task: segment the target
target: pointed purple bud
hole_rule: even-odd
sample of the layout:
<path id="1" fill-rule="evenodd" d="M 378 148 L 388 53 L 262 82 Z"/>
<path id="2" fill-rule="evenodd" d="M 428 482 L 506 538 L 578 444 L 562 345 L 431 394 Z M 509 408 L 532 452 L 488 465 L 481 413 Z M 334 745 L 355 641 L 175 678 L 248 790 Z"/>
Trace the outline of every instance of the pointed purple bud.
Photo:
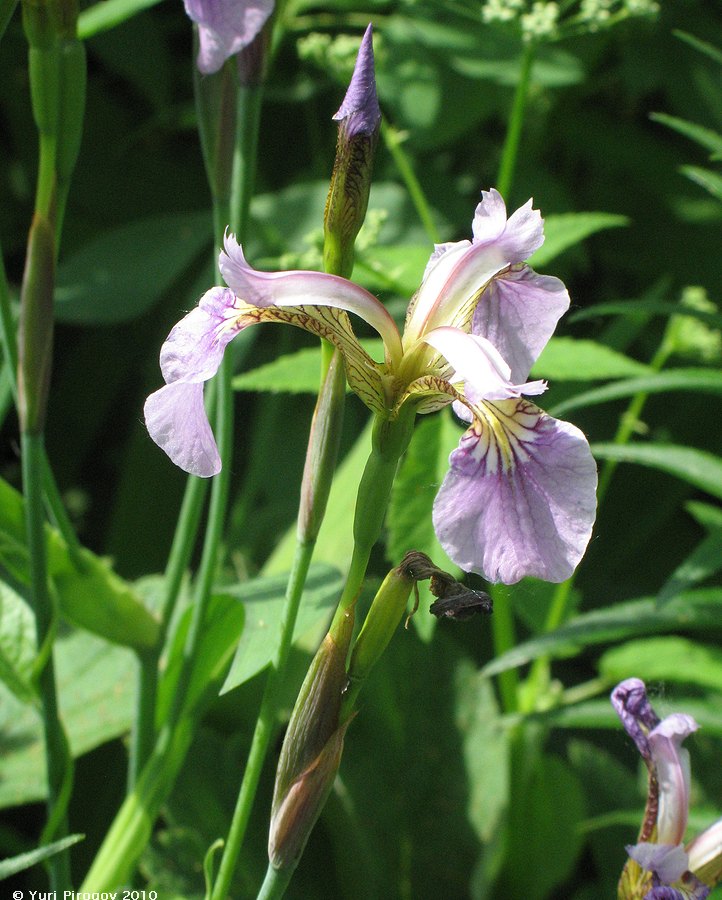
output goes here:
<path id="1" fill-rule="evenodd" d="M 341 122 L 348 139 L 360 134 L 370 136 L 377 133 L 380 124 L 381 114 L 377 97 L 374 65 L 372 24 L 369 24 L 362 40 L 353 74 L 345 97 L 333 120 Z"/>
<path id="2" fill-rule="evenodd" d="M 350 277 L 353 269 L 354 243 L 365 217 L 369 195 L 373 158 L 380 126 L 381 115 L 376 92 L 372 38 L 372 26 L 369 25 L 362 40 L 352 78 L 342 105 L 332 119 L 340 122 L 335 161 L 325 211 L 324 269 L 328 272 Z"/>

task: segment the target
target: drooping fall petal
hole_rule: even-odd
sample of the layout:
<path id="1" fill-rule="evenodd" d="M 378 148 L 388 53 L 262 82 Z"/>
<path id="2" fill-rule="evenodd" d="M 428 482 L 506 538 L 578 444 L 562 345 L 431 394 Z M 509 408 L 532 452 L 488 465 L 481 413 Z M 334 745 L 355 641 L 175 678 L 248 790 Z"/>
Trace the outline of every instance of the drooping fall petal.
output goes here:
<path id="1" fill-rule="evenodd" d="M 492 582 L 514 583 L 528 575 L 559 583 L 570 576 L 583 554 L 590 537 L 596 509 L 596 467 L 585 437 L 574 425 L 550 417 L 533 404 L 520 398 L 478 405 L 477 418 L 450 457 L 450 468 L 434 503 L 433 518 L 437 536 L 450 558 L 465 571 L 476 571 Z"/>
<path id="2" fill-rule="evenodd" d="M 199 71 L 204 74 L 210 74 L 219 70 L 227 58 L 237 53 L 250 43 L 260 31 L 273 10 L 275 0 L 184 0 L 186 11 L 190 19 L 198 25 L 199 37 L 199 51 L 197 62 Z"/>

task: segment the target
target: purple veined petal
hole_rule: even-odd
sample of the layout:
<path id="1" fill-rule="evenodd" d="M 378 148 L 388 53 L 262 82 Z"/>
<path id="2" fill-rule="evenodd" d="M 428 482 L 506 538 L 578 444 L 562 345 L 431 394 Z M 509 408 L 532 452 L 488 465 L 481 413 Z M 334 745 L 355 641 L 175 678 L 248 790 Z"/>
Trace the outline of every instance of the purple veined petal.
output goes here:
<path id="1" fill-rule="evenodd" d="M 362 40 L 351 80 L 342 104 L 337 113 L 333 116 L 333 120 L 345 122 L 346 136 L 351 138 L 357 135 L 372 135 L 377 131 L 381 118 L 376 89 L 373 48 L 373 26 L 369 24 Z"/>
<path id="2" fill-rule="evenodd" d="M 251 42 L 260 31 L 273 10 L 275 0 L 184 0 L 185 9 L 190 19 L 199 26 L 199 51 L 197 62 L 199 71 L 204 74 L 210 74 L 219 70 L 227 58 L 237 53 Z"/>
<path id="3" fill-rule="evenodd" d="M 172 462 L 188 473 L 203 477 L 209 477 L 218 473 L 221 467 L 220 457 L 205 410 L 203 400 L 204 384 L 176 382 L 165 386 L 148 397 L 144 407 L 145 422 L 150 436 L 166 453 Z"/>
<path id="4" fill-rule="evenodd" d="M 506 207 L 503 199 L 497 190 L 492 189 L 488 192 L 482 192 L 482 200 L 476 208 L 472 227 L 474 245 L 483 246 L 495 245 L 510 264 L 522 262 L 529 258 L 544 242 L 543 220 L 538 210 L 533 210 L 531 198 L 523 207 L 517 209 L 507 220 Z"/>
<path id="5" fill-rule="evenodd" d="M 617 685 L 612 692 L 611 697 L 612 704 L 629 736 L 633 739 L 640 753 L 645 760 L 651 760 L 651 753 L 647 734 L 658 725 L 660 721 L 649 702 L 644 682 L 637 678 L 629 678 Z"/>
<path id="6" fill-rule="evenodd" d="M 659 787 L 659 804 L 657 818 L 657 838 L 659 843 L 672 844 L 681 844 L 686 829 L 689 809 L 690 775 L 689 753 L 681 747 L 682 741 L 699 727 L 691 716 L 678 713 L 666 717 L 649 733 L 648 740 Z"/>
<path id="7" fill-rule="evenodd" d="M 237 315 L 234 293 L 227 288 L 215 287 L 204 294 L 198 305 L 174 326 L 161 348 L 160 357 L 161 371 L 166 382 L 204 382 L 215 374 L 221 362 L 225 348 L 238 331 L 231 322 Z"/>
<path id="8" fill-rule="evenodd" d="M 555 277 L 539 275 L 525 265 L 522 269 L 508 272 L 494 279 L 484 292 L 474 311 L 471 329 L 472 333 L 485 337 L 497 348 L 510 367 L 512 381 L 521 382 L 527 378 L 531 367 L 552 335 L 560 318 L 569 307 L 570 302 L 568 293 L 563 283 Z"/>
<path id="9" fill-rule="evenodd" d="M 390 361 L 397 365 L 401 358 L 401 339 L 394 320 L 380 301 L 369 292 L 342 277 L 314 271 L 296 270 L 272 273 L 255 270 L 246 261 L 241 248 L 233 235 L 225 234 L 224 249 L 219 256 L 219 267 L 225 281 L 237 296 L 247 303 L 257 307 L 322 306 L 344 310 L 355 314 L 372 326 L 381 336 Z"/>
<path id="10" fill-rule="evenodd" d="M 463 436 L 458 449 L 451 453 L 449 470 L 434 502 L 433 519 L 437 536 L 450 558 L 465 571 L 476 571 L 492 582 L 514 583 L 529 575 L 553 582 L 567 580 L 580 560 L 590 537 L 596 509 L 596 466 L 585 437 L 574 425 L 550 417 L 529 401 L 521 399 L 479 404 L 477 414 L 481 416 Z"/>
<path id="11" fill-rule="evenodd" d="M 424 340 L 441 352 L 455 370 L 457 377 L 450 380 L 462 380 L 470 384 L 474 391 L 473 401 L 482 400 L 502 400 L 518 397 L 522 394 L 535 395 L 543 393 L 547 386 L 542 380 L 519 385 L 512 384 L 510 380 L 511 370 L 497 349 L 486 338 L 467 334 L 459 329 L 448 327 L 440 327 L 425 335 Z"/>
<path id="12" fill-rule="evenodd" d="M 643 842 L 636 845 L 626 847 L 627 853 L 634 860 L 646 871 L 653 872 L 664 885 L 669 885 L 680 880 L 688 867 L 688 857 L 683 847 L 677 844 Z"/>

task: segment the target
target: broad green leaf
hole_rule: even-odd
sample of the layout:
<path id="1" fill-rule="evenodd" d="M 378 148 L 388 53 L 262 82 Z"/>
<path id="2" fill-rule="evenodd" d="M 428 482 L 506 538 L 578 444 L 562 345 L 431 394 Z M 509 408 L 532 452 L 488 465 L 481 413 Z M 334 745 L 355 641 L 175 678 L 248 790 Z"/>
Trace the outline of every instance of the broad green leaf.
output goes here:
<path id="1" fill-rule="evenodd" d="M 592 452 L 598 458 L 634 463 L 658 469 L 683 480 L 694 486 L 722 499 L 722 459 L 709 452 L 679 445 L 641 444 L 637 443 L 628 445 L 600 444 L 592 444 Z"/>
<path id="2" fill-rule="evenodd" d="M 112 642 L 145 649 L 155 645 L 159 631 L 158 621 L 147 609 L 134 589 L 114 572 L 107 561 L 85 549 L 81 548 L 76 566 L 64 540 L 56 529 L 46 526 L 49 577 L 56 592 L 61 613 L 70 622 L 95 633 Z M 20 585 L 29 586 L 30 580 L 24 521 L 24 501 L 21 495 L 0 478 L 0 569 L 5 569 Z"/>
<path id="3" fill-rule="evenodd" d="M 390 290 L 409 300 L 419 288 L 432 249 L 430 243 L 420 244 L 376 245 L 364 251 L 357 253 L 353 279 L 372 292 L 382 295 Z"/>
<path id="4" fill-rule="evenodd" d="M 556 416 L 565 414 L 572 410 L 612 401 L 642 393 L 658 393 L 672 391 L 685 391 L 715 394 L 722 394 L 722 371 L 714 369 L 687 368 L 676 370 L 672 369 L 636 378 L 626 379 L 578 394 L 554 406 L 549 412 Z"/>
<path id="5" fill-rule="evenodd" d="M 578 339 L 567 337 L 551 338 L 531 370 L 533 377 L 554 380 L 565 380 L 582 381 L 629 377 L 649 373 L 649 367 L 634 360 L 615 350 L 590 340 Z"/>
<path id="6" fill-rule="evenodd" d="M 571 874 L 581 848 L 582 838 L 578 824 L 584 817 L 584 797 L 580 781 L 565 761 L 555 755 L 539 755 L 532 771 L 523 785 L 517 785 L 511 808 L 508 832 L 509 840 L 501 883 L 500 896 L 524 898 L 528 900 L 541 900 L 554 895 L 553 889 L 564 882 Z"/>
<path id="7" fill-rule="evenodd" d="M 622 728 L 619 719 L 613 710 L 607 695 L 603 699 L 591 700 L 572 705 L 560 707 L 529 717 L 551 727 L 579 729 L 611 729 L 622 732 Z M 704 729 L 704 733 L 718 736 L 722 735 L 722 695 L 715 693 L 701 699 L 697 697 L 683 697 L 674 695 L 674 709 L 692 715 Z M 668 703 L 665 713 L 670 711 Z"/>
<path id="8" fill-rule="evenodd" d="M 686 165 L 679 168 L 681 172 L 692 181 L 700 186 L 717 199 L 722 201 L 722 176 L 715 172 L 695 166 Z"/>
<path id="9" fill-rule="evenodd" d="M 654 596 L 620 603 L 610 607 L 579 615 L 571 622 L 552 632 L 540 635 L 518 645 L 494 660 L 484 668 L 484 674 L 491 675 L 525 664 L 542 655 L 563 658 L 576 656 L 587 646 L 624 639 L 639 635 L 686 631 L 705 632 L 711 628 L 717 628 L 722 620 L 722 588 L 698 588 L 676 596 L 667 604 L 660 608 Z"/>
<path id="10" fill-rule="evenodd" d="M 234 390 L 276 393 L 298 393 L 317 394 L 320 386 L 321 356 L 320 346 L 300 350 L 280 357 L 264 365 L 234 377 L 232 384 Z M 375 359 L 383 359 L 383 345 L 381 339 L 361 340 L 362 347 Z"/>
<path id="11" fill-rule="evenodd" d="M 360 480 L 371 450 L 371 423 L 369 422 L 337 469 L 330 492 L 327 510 L 316 544 L 314 559 L 318 562 L 324 562 L 346 574 L 353 550 L 353 519 L 357 493 Z M 288 530 L 264 566 L 263 575 L 270 575 L 289 570 L 295 554 L 297 529 L 295 523 Z"/>
<path id="12" fill-rule="evenodd" d="M 462 432 L 453 422 L 450 416 L 442 413 L 419 417 L 413 436 L 394 483 L 387 519 L 388 532 L 387 543 L 387 555 L 392 564 L 398 564 L 408 550 L 418 550 L 427 554 L 441 568 L 456 575 L 460 571 L 447 557 L 435 535 L 432 519 L 432 506 L 441 482 L 447 472 L 449 454 L 457 445 Z M 433 601 L 428 591 L 428 582 L 420 582 L 419 586 L 421 597 L 419 610 L 412 620 L 423 638 L 429 639 L 433 633 L 435 620 L 428 613 L 428 604 Z"/>
<path id="13" fill-rule="evenodd" d="M 73 756 L 77 757 L 127 731 L 132 720 L 136 689 L 135 684 L 136 662 L 133 654 L 126 648 L 113 646 L 87 633 L 77 632 L 58 638 L 54 646 L 57 688 L 61 717 L 65 726 Z M 4 749 L 0 762 L 0 808 L 36 801 L 45 797 L 46 780 L 42 726 L 38 712 L 16 699 L 4 686 L 0 686 L 0 732 Z"/>
<path id="14" fill-rule="evenodd" d="M 36 656 L 35 618 L 31 610 L 14 590 L 7 584 L 0 582 L 0 679 L 20 701 L 31 702 L 38 697 L 32 683 L 33 666 Z"/>
<path id="15" fill-rule="evenodd" d="M 634 676 L 646 681 L 661 681 L 697 685 L 715 690 L 722 684 L 722 650 L 679 636 L 668 636 L 626 642 L 605 652 L 598 662 L 599 673 L 613 683 Z"/>
<path id="16" fill-rule="evenodd" d="M 221 693 L 225 693 L 242 684 L 260 672 L 271 662 L 278 645 L 287 581 L 287 575 L 265 576 L 236 586 L 227 593 L 242 603 L 245 610 L 245 625 Z M 342 581 L 339 571 L 328 566 L 315 564 L 309 571 L 294 630 L 294 640 L 298 638 L 331 612 L 337 602 L 342 586 Z"/>
<path id="17" fill-rule="evenodd" d="M 104 31 L 109 30 L 142 11 L 157 4 L 161 0 L 103 0 L 103 2 L 97 2 L 81 12 L 78 18 L 78 36 L 82 41 Z"/>
<path id="18" fill-rule="evenodd" d="M 56 296 L 56 318 L 62 322 L 95 325 L 110 325 L 130 320 L 149 310 L 185 271 L 209 243 L 210 219 L 207 213 L 187 213 L 157 216 L 106 230 L 61 263 L 58 269 Z"/>
<path id="19" fill-rule="evenodd" d="M 545 243 L 529 258 L 529 264 L 536 268 L 543 267 L 565 250 L 601 230 L 627 225 L 629 220 L 622 215 L 600 212 L 584 212 L 580 213 L 567 213 L 547 216 L 544 220 Z"/>
<path id="20" fill-rule="evenodd" d="M 481 841 L 485 843 L 490 841 L 499 825 L 503 811 L 508 803 L 510 786 L 509 732 L 501 725 L 498 706 L 490 680 L 482 676 L 468 660 L 460 661 L 455 678 L 456 700 L 456 723 L 463 742 L 463 755 L 469 783 L 468 818 Z"/>
<path id="21" fill-rule="evenodd" d="M 238 599 L 225 591 L 212 596 L 208 605 L 198 644 L 195 650 L 190 680 L 187 686 L 183 703 L 183 714 L 192 714 L 203 697 L 213 690 L 225 673 L 239 639 L 244 629 L 245 609 Z M 156 724 L 160 728 L 169 715 L 185 656 L 184 648 L 194 612 L 193 606 L 183 611 L 173 635 L 167 653 L 168 663 L 158 690 L 158 701 L 156 711 Z"/>
<path id="22" fill-rule="evenodd" d="M 665 125 L 699 144 L 714 153 L 722 152 L 722 135 L 708 128 L 680 118 L 662 113 L 651 113 L 650 118 Z"/>
<path id="23" fill-rule="evenodd" d="M 31 851 L 0 861 L 0 881 L 29 868 L 59 853 L 84 839 L 84 834 L 73 834 L 52 843 L 37 848 Z M 14 892 L 14 897 L 23 896 L 18 892 Z M 29 896 L 34 896 L 29 891 Z"/>
<path id="24" fill-rule="evenodd" d="M 695 548 L 692 552 L 675 570 L 665 582 L 658 594 L 658 600 L 661 605 L 677 594 L 707 579 L 722 569 L 722 510 L 700 503 L 689 503 L 687 508 L 707 528 L 708 534 Z"/>

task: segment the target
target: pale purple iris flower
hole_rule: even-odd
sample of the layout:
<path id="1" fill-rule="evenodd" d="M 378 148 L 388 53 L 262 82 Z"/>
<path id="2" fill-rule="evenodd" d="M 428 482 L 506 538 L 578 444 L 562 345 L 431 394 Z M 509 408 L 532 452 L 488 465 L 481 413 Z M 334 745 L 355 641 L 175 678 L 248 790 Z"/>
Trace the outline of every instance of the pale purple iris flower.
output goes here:
<path id="1" fill-rule="evenodd" d="M 228 58 L 238 53 L 252 41 L 260 31 L 273 10 L 275 0 L 184 0 L 186 12 L 191 20 L 198 25 L 199 41 L 199 51 L 197 61 L 199 71 L 204 74 L 210 74 L 219 70 Z"/>
<path id="2" fill-rule="evenodd" d="M 690 715 L 675 713 L 660 721 L 648 700 L 644 682 L 632 677 L 620 683 L 612 692 L 611 701 L 625 728 L 634 741 L 650 772 L 650 794 L 647 810 L 656 809 L 656 817 L 650 821 L 646 815 L 639 843 L 626 848 L 629 855 L 644 871 L 651 873 L 651 886 L 644 895 L 645 900 L 703 900 L 711 890 L 699 877 L 707 871 L 704 867 L 714 866 L 714 857 L 721 855 L 719 822 L 685 848 L 683 841 L 688 822 L 690 790 L 690 761 L 688 751 L 682 747 L 682 742 L 699 727 Z"/>
<path id="3" fill-rule="evenodd" d="M 482 573 L 488 580 L 513 583 L 527 575 L 558 582 L 569 578 L 587 546 L 595 516 L 596 467 L 585 436 L 574 426 L 551 417 L 522 395 L 535 396 L 547 389 L 543 381 L 528 381 L 529 371 L 570 302 L 567 291 L 559 279 L 537 274 L 523 262 L 543 243 L 543 221 L 530 201 L 507 219 L 505 204 L 497 191 L 484 192 L 472 223 L 473 239 L 435 247 L 420 288 L 409 306 L 403 336 L 382 303 L 366 290 L 343 278 L 314 271 L 258 272 L 249 265 L 233 236 L 227 234 L 219 268 L 228 288 L 216 287 L 203 296 L 198 306 L 173 328 L 161 350 L 161 370 L 167 385 L 149 397 L 144 410 L 150 435 L 182 469 L 205 478 L 221 468 L 218 453 L 203 407 L 203 385 L 217 369 L 227 343 L 244 328 L 267 320 L 297 325 L 332 342 L 344 354 L 348 383 L 373 412 L 392 419 L 407 402 L 419 413 L 428 413 L 452 402 L 471 424 L 450 459 L 450 468 L 434 504 L 434 524 L 443 548 L 462 569 Z M 383 339 L 384 362 L 374 361 L 359 344 L 347 313 L 353 313 L 373 327 Z"/>

